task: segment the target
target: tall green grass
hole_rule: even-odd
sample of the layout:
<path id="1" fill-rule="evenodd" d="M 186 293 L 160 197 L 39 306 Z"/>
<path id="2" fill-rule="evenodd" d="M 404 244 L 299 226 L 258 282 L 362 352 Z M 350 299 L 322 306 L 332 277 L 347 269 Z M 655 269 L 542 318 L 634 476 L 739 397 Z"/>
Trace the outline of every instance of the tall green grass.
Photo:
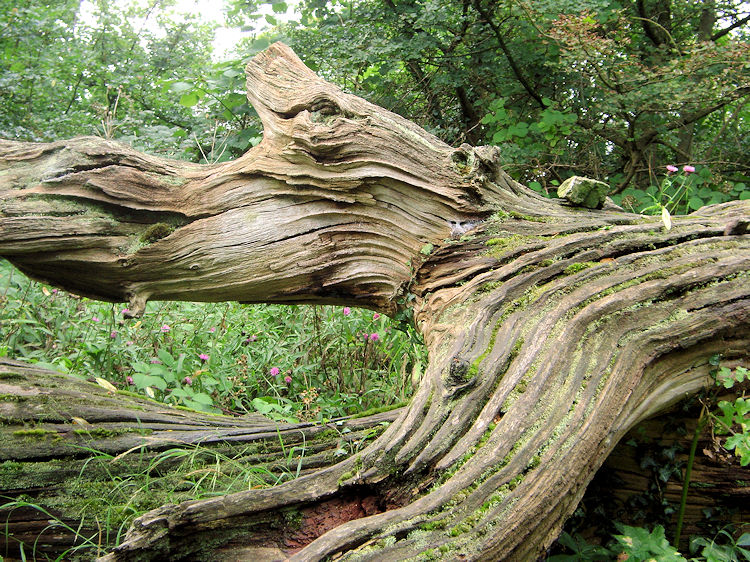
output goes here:
<path id="1" fill-rule="evenodd" d="M 412 390 L 412 370 L 419 372 L 425 363 L 424 348 L 413 329 L 371 311 L 346 307 L 318 306 L 244 305 L 236 303 L 149 303 L 142 319 L 125 319 L 122 313 L 127 305 L 96 302 L 28 279 L 5 261 L 0 261 L 0 355 L 31 362 L 85 378 L 101 377 L 121 389 L 126 389 L 169 403 L 208 412 L 240 414 L 257 411 L 279 420 L 324 420 L 406 401 Z"/>

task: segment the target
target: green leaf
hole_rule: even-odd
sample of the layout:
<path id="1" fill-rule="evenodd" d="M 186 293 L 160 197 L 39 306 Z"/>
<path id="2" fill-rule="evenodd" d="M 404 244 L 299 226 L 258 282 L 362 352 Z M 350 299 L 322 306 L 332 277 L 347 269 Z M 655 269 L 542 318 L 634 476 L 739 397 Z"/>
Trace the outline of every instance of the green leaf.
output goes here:
<path id="1" fill-rule="evenodd" d="M 275 2 L 272 4 L 272 8 L 275 13 L 284 13 L 287 11 L 288 7 L 286 3 L 284 2 Z"/>
<path id="2" fill-rule="evenodd" d="M 163 391 L 167 388 L 167 383 L 163 378 L 155 376 L 139 373 L 135 373 L 132 375 L 135 386 L 140 390 L 149 387 L 155 387 Z"/>
<path id="3" fill-rule="evenodd" d="M 180 100 L 180 104 L 186 107 L 193 107 L 200 101 L 198 96 L 195 92 L 191 92 L 181 96 Z"/>
<path id="4" fill-rule="evenodd" d="M 194 84 L 182 81 L 174 82 L 169 88 L 174 92 L 178 93 L 185 92 L 194 88 Z"/>
<path id="5" fill-rule="evenodd" d="M 157 351 L 157 355 L 164 365 L 172 368 L 175 364 L 175 360 L 173 356 L 163 348 Z"/>
<path id="6" fill-rule="evenodd" d="M 210 395 L 202 392 L 197 393 L 193 394 L 192 399 L 195 401 L 205 405 L 213 405 L 213 400 Z"/>
<path id="7" fill-rule="evenodd" d="M 535 191 L 539 192 L 543 192 L 542 184 L 536 181 L 532 181 L 528 183 L 528 187 Z"/>
<path id="8" fill-rule="evenodd" d="M 692 196 L 688 201 L 688 207 L 693 210 L 697 210 L 704 206 L 704 202 L 700 197 L 696 196 Z"/>

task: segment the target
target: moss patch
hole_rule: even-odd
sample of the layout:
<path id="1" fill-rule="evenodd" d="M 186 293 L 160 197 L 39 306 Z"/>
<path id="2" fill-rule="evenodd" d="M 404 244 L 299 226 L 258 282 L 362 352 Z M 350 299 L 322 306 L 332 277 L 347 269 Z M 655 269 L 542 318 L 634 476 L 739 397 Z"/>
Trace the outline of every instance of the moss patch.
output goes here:
<path id="1" fill-rule="evenodd" d="M 168 236 L 175 230 L 175 227 L 165 223 L 156 223 L 147 228 L 140 237 L 140 241 L 147 244 L 150 244 Z"/>

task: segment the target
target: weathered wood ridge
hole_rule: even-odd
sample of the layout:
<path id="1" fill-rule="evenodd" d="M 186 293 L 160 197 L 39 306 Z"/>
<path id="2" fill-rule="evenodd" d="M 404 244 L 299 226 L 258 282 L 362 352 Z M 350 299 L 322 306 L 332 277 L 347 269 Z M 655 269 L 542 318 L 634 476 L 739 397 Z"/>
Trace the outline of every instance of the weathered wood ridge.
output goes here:
<path id="1" fill-rule="evenodd" d="M 717 352 L 734 361 L 750 350 L 750 201 L 726 203 L 677 218 L 668 232 L 657 218 L 629 214 L 612 206 L 592 211 L 541 197 L 510 179 L 499 167 L 497 148 L 463 146 L 455 150 L 411 123 L 319 79 L 285 45 L 275 43 L 247 66 L 248 97 L 264 123 L 263 142 L 232 163 L 201 166 L 155 158 L 95 137 L 40 144 L 0 141 L 0 253 L 29 275 L 95 298 L 126 302 L 137 315 L 150 299 L 349 304 L 391 313 L 409 309 L 428 346 L 430 363 L 412 401 L 375 441 L 352 457 L 275 488 L 165 506 L 136 520 L 124 543 L 105 560 L 185 559 L 201 548 L 201 537 L 232 529 L 252 542 L 281 508 L 312 505 L 346 495 L 389 497 L 388 505 L 329 530 L 290 556 L 292 560 L 318 560 L 341 553 L 343 560 L 396 560 L 433 557 L 530 561 L 554 540 L 594 474 L 620 438 L 635 424 L 710 383 L 708 357 Z"/>

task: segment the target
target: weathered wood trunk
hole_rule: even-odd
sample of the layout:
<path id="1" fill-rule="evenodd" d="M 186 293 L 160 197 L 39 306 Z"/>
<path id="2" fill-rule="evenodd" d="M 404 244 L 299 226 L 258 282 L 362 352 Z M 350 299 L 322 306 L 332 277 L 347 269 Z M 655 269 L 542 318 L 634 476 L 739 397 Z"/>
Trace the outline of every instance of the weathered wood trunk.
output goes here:
<path id="1" fill-rule="evenodd" d="M 123 392 L 116 394 L 91 382 L 6 359 L 0 359 L 0 498 L 0 516 L 3 520 L 0 553 L 7 561 L 17 559 L 23 544 L 26 554 L 37 559 L 74 556 L 77 546 L 85 560 L 101 545 L 116 544 L 121 525 L 132 518 L 134 509 L 155 508 L 170 500 L 191 499 L 198 490 L 207 492 L 200 479 L 221 472 L 222 481 L 210 488 L 235 490 L 269 487 L 336 463 L 371 441 L 397 416 L 398 410 L 323 424 L 276 423 L 258 414 L 232 418 L 174 408 Z M 264 546 L 277 544 L 289 550 L 298 549 L 325 525 L 364 515 L 359 505 L 370 496 L 349 495 L 340 500 L 337 515 L 287 510 L 258 520 L 277 527 L 265 530 Z M 202 548 L 210 553 L 218 548 L 214 537 L 206 537 Z M 226 555 L 238 547 L 231 546 L 221 551 Z M 370 500 L 372 511 L 382 502 Z"/>
<path id="2" fill-rule="evenodd" d="M 286 47 L 277 43 L 248 64 L 248 95 L 265 125 L 262 143 L 234 162 L 211 166 L 190 165 L 139 154 L 117 143 L 91 138 L 44 144 L 0 142 L 0 253 L 30 275 L 100 299 L 128 302 L 137 315 L 149 299 L 347 304 L 411 314 L 429 349 L 429 365 L 411 402 L 375 441 L 342 461 L 273 488 L 162 507 L 139 518 L 107 560 L 189 559 L 206 538 L 229 540 L 234 532 L 253 545 L 265 540 L 268 526 L 285 508 L 315 509 L 316 505 L 351 497 L 388 499 L 302 544 L 291 560 L 317 560 L 340 554 L 345 559 L 399 560 L 411 557 L 528 560 L 542 554 L 575 508 L 591 478 L 620 438 L 635 424 L 710 383 L 708 357 L 720 352 L 729 360 L 745 357 L 750 346 L 750 270 L 749 201 L 713 206 L 676 219 L 670 231 L 658 219 L 625 213 L 617 208 L 581 209 L 559 200 L 546 200 L 511 180 L 499 167 L 494 147 L 450 147 L 405 120 L 320 80 Z"/>

